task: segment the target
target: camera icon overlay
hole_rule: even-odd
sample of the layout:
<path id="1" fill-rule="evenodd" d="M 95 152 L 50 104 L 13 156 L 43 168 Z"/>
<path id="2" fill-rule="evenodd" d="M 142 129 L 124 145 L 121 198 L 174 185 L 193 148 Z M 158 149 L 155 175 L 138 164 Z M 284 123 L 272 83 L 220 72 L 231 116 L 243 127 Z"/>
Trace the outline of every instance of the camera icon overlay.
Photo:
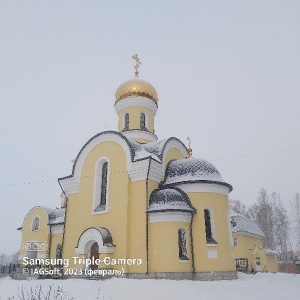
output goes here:
<path id="1" fill-rule="evenodd" d="M 48 248 L 48 243 L 43 241 L 38 241 L 36 242 L 27 242 L 23 243 L 22 248 L 27 251 L 46 251 Z"/>

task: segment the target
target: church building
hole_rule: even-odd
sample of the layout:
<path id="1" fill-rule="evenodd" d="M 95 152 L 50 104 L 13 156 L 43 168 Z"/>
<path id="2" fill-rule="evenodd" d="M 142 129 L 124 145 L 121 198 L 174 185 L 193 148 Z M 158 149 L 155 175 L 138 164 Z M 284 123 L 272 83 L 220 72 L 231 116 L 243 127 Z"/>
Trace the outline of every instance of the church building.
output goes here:
<path id="1" fill-rule="evenodd" d="M 139 77 L 140 60 L 135 54 L 135 76 L 121 84 L 115 92 L 114 106 L 118 117 L 118 130 L 101 132 L 89 139 L 80 150 L 74 162 L 70 175 L 57 179 L 62 190 L 61 201 L 61 208 L 34 207 L 26 215 L 20 230 L 22 234 L 22 245 L 19 258 L 21 262 L 24 257 L 51 259 L 59 258 L 69 260 L 68 268 L 75 268 L 83 270 L 113 269 L 124 271 L 124 277 L 133 278 L 157 278 L 207 280 L 237 279 L 228 196 L 232 189 L 231 185 L 223 180 L 216 167 L 206 160 L 192 157 L 192 150 L 176 137 L 159 140 L 155 128 L 155 118 L 158 108 L 158 95 L 155 88 L 148 82 Z M 42 241 L 47 243 L 44 248 L 32 249 L 33 244 Z"/>

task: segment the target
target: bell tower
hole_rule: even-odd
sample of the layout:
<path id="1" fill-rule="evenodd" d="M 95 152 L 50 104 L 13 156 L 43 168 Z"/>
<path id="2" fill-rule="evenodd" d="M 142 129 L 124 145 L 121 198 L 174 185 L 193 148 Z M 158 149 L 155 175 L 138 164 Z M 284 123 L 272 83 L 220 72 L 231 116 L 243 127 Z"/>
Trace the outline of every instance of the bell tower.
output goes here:
<path id="1" fill-rule="evenodd" d="M 154 87 L 149 83 L 139 77 L 139 68 L 141 64 L 137 54 L 131 57 L 135 60 L 135 77 L 122 83 L 117 89 L 115 95 L 115 109 L 118 116 L 118 131 L 123 133 L 127 137 L 132 139 L 140 143 L 146 143 L 156 141 L 157 137 L 154 133 L 154 120 L 158 107 L 158 96 Z"/>

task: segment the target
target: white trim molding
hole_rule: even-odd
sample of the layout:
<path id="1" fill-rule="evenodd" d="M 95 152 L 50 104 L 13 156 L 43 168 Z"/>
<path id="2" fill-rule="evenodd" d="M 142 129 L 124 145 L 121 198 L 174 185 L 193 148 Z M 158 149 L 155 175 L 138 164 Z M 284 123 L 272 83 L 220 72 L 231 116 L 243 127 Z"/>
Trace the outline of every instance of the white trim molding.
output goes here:
<path id="1" fill-rule="evenodd" d="M 131 164 L 128 173 L 130 177 L 132 182 L 134 182 L 147 179 L 147 175 L 149 166 L 149 159 L 142 159 L 144 160 L 137 161 Z M 160 183 L 162 180 L 164 176 L 164 171 L 161 164 L 152 159 L 151 165 L 150 166 L 149 175 L 148 179 L 152 180 L 158 183 Z"/>
<path id="2" fill-rule="evenodd" d="M 227 196 L 228 196 L 229 192 L 229 188 L 228 187 L 217 184 L 212 183 L 212 184 L 197 182 L 199 183 L 191 183 L 179 184 L 175 186 L 182 190 L 186 193 L 200 193 L 198 192 L 207 193 L 214 193 L 221 194 Z"/>
<path id="3" fill-rule="evenodd" d="M 60 182 L 64 190 L 68 194 L 74 194 L 79 192 L 81 172 L 83 163 L 88 155 L 92 150 L 94 148 L 98 145 L 104 142 L 115 142 L 119 144 L 123 149 L 125 153 L 127 162 L 127 171 L 131 163 L 131 156 L 130 152 L 129 147 L 125 140 L 118 135 L 113 133 L 108 133 L 99 135 L 91 140 L 82 150 L 77 158 L 73 176 L 61 179 Z"/>
<path id="4" fill-rule="evenodd" d="M 51 228 L 51 234 L 61 234 L 63 233 L 64 225 L 65 224 L 61 224 L 57 225 L 52 225 Z"/>
<path id="5" fill-rule="evenodd" d="M 228 230 L 229 238 L 230 246 L 234 247 L 234 241 L 232 233 L 232 227 L 230 214 L 230 210 L 228 208 L 227 212 L 227 216 Z"/>
<path id="6" fill-rule="evenodd" d="M 127 130 L 122 132 L 123 135 L 128 138 L 133 139 L 144 139 L 153 142 L 158 140 L 157 136 L 153 133 L 148 131 L 137 129 L 133 129 L 131 130 Z"/>
<path id="7" fill-rule="evenodd" d="M 183 222 L 190 223 L 191 221 L 191 213 L 176 211 L 168 211 L 166 212 L 157 212 L 149 213 L 149 222 L 151 223 L 170 222 Z"/>
<path id="8" fill-rule="evenodd" d="M 109 191 L 110 171 L 110 160 L 106 157 L 102 157 L 100 158 L 99 158 L 95 166 L 94 186 L 93 201 L 92 214 L 95 215 L 106 213 L 108 212 L 108 207 L 109 207 L 108 203 L 109 199 Z M 95 211 L 95 210 L 100 204 L 101 199 L 102 181 L 102 176 L 103 166 L 106 161 L 107 163 L 107 176 L 106 191 L 105 210 L 101 211 Z"/>
<path id="9" fill-rule="evenodd" d="M 217 251 L 218 250 L 208 250 L 207 253 L 209 259 L 217 259 L 218 258 Z"/>
<path id="10" fill-rule="evenodd" d="M 100 232 L 100 231 L 95 228 L 91 228 L 87 230 L 86 230 L 81 236 L 79 240 L 78 247 L 75 248 L 75 252 L 77 255 L 82 254 L 88 254 L 90 250 L 91 245 L 96 242 L 98 243 L 99 249 L 99 253 L 113 253 L 115 248 L 114 246 L 104 246 L 103 243 L 103 238 Z"/>
<path id="11" fill-rule="evenodd" d="M 115 109 L 117 114 L 119 114 L 120 111 L 126 108 L 133 107 L 142 107 L 150 110 L 153 112 L 154 116 L 156 115 L 158 107 L 157 106 L 152 100 L 146 98 L 138 97 L 134 97 L 130 98 L 127 98 L 117 102 L 115 105 Z"/>

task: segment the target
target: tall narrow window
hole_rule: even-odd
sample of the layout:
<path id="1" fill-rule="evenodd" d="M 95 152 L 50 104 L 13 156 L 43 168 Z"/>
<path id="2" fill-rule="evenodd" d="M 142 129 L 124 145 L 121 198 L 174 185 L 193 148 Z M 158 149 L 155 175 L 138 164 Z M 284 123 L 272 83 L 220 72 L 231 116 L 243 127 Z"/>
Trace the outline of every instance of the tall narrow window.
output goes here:
<path id="1" fill-rule="evenodd" d="M 104 209 L 106 205 L 106 201 L 107 185 L 107 168 L 108 164 L 106 161 L 103 165 L 102 169 L 102 173 L 101 190 L 101 195 L 100 206 L 104 207 Z"/>
<path id="2" fill-rule="evenodd" d="M 108 162 L 106 161 L 100 160 L 98 163 L 96 170 L 95 183 L 94 205 L 94 212 L 98 212 L 105 211 L 107 208 L 107 202 L 108 182 Z"/>
<path id="3" fill-rule="evenodd" d="M 61 259 L 62 257 L 62 245 L 60 244 L 58 244 L 56 248 L 56 259 Z"/>
<path id="4" fill-rule="evenodd" d="M 181 228 L 181 229 L 178 230 L 178 237 L 179 255 L 179 259 L 182 260 L 189 260 L 187 256 L 186 236 L 186 234 L 185 230 Z"/>
<path id="5" fill-rule="evenodd" d="M 127 130 L 129 129 L 129 115 L 127 112 L 125 115 L 125 125 L 124 129 Z"/>
<path id="6" fill-rule="evenodd" d="M 140 126 L 142 130 L 146 130 L 146 124 L 145 117 L 145 113 L 141 113 L 140 118 Z"/>
<path id="7" fill-rule="evenodd" d="M 209 244 L 217 244 L 213 237 L 212 226 L 210 210 L 206 209 L 204 211 L 205 226 L 206 238 L 206 242 Z"/>
<path id="8" fill-rule="evenodd" d="M 39 217 L 35 217 L 32 222 L 32 231 L 38 231 L 39 229 L 40 222 Z"/>

